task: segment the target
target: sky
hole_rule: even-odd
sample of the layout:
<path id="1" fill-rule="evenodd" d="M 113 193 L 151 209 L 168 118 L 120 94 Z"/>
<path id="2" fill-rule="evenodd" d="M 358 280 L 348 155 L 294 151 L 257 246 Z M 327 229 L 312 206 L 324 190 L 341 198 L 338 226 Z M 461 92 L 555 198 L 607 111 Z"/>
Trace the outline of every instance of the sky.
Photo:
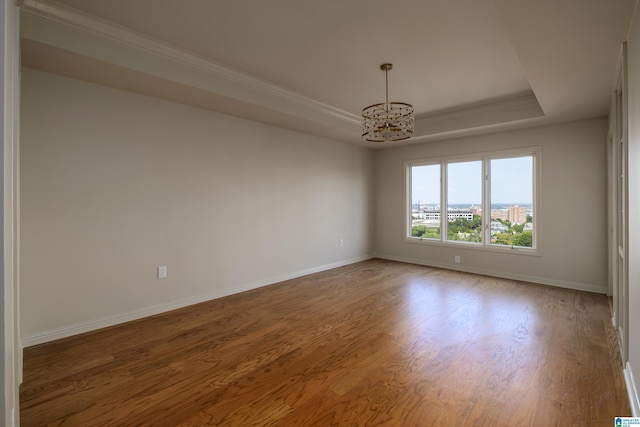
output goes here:
<path id="1" fill-rule="evenodd" d="M 491 203 L 532 203 L 533 185 L 532 157 L 523 157 L 491 160 Z M 448 163 L 448 200 L 450 204 L 471 204 L 482 205 L 482 161 L 477 161 L 468 162 Z M 433 165 L 412 167 L 412 203 L 440 204 L 440 165 Z"/>

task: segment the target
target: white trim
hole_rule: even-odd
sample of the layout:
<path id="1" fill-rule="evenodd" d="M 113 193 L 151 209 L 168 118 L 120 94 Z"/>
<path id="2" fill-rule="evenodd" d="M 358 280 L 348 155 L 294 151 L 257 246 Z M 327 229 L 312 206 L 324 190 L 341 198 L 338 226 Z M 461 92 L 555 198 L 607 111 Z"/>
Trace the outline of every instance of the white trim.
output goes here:
<path id="1" fill-rule="evenodd" d="M 205 57 L 184 50 L 71 7 L 49 0 L 20 0 L 19 5 L 22 10 L 28 13 L 83 32 L 127 46 L 151 55 L 167 59 L 187 68 L 198 70 L 249 89 L 268 94 L 297 105 L 301 105 L 350 124 L 360 126 L 360 117 L 351 113 L 304 96 Z"/>
<path id="2" fill-rule="evenodd" d="M 631 408 L 633 417 L 640 417 L 640 398 L 638 392 L 638 390 L 631 367 L 628 361 L 624 370 L 624 375 Z"/>
<path id="3" fill-rule="evenodd" d="M 19 388 L 22 377 L 22 351 L 20 346 L 18 264 L 18 200 L 19 190 L 18 186 L 19 106 L 20 95 L 19 88 L 20 71 L 19 48 L 20 14 L 13 0 L 3 0 L 2 6 L 4 10 L 3 83 L 4 103 L 3 114 L 3 239 L 4 257 L 3 261 L 4 275 L 3 279 L 4 311 L 4 406 L 4 411 L 0 423 L 12 426 L 19 424 Z"/>
<path id="4" fill-rule="evenodd" d="M 359 257 L 276 276 L 261 280 L 180 300 L 148 307 L 141 309 L 92 320 L 41 332 L 22 338 L 22 347 L 28 347 L 63 338 L 131 321 L 200 303 L 251 290 L 307 275 L 371 259 L 370 255 Z"/>
<path id="5" fill-rule="evenodd" d="M 543 277 L 526 275 L 485 269 L 481 268 L 464 266 L 460 264 L 451 264 L 434 261 L 403 257 L 399 257 L 391 255 L 376 253 L 373 257 L 383 259 L 433 267 L 482 275 L 501 278 L 534 283 L 569 289 L 605 294 L 606 292 L 606 286 L 597 286 L 590 284 L 586 284 Z"/>

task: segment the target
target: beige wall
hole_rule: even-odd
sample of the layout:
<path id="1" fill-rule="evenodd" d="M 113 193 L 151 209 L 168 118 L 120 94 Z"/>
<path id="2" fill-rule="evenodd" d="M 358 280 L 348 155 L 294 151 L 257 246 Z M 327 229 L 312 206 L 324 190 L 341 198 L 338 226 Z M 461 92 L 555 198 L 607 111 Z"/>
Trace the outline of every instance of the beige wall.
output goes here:
<path id="1" fill-rule="evenodd" d="M 381 257 L 538 282 L 574 288 L 605 292 L 607 283 L 607 239 L 606 174 L 607 160 L 606 143 L 607 123 L 606 119 L 594 119 L 559 125 L 461 138 L 383 150 L 375 153 L 375 186 L 376 190 L 375 253 Z M 531 256 L 456 247 L 408 243 L 404 241 L 405 189 L 404 161 L 433 157 L 465 154 L 532 146 L 541 146 L 541 172 L 539 209 L 536 221 L 540 256 Z M 454 264 L 454 255 L 461 255 L 462 264 Z"/>
<path id="2" fill-rule="evenodd" d="M 270 126 L 24 68 L 22 77 L 21 208 L 21 293 L 22 335 L 28 345 L 242 290 L 367 257 L 372 249 L 373 154 L 365 149 Z M 156 280 L 156 266 L 167 265 L 169 278 Z"/>
<path id="3" fill-rule="evenodd" d="M 629 328 L 629 358 L 627 368 L 627 384 L 635 378 L 635 389 L 632 393 L 632 406 L 635 416 L 640 416 L 640 400 L 638 394 L 640 387 L 640 312 L 638 308 L 640 304 L 640 223 L 638 219 L 640 215 L 640 77 L 640 10 L 637 5 L 628 41 L 628 82 L 629 152 L 628 156 L 629 166 L 629 186 L 628 190 L 629 200 Z"/>
<path id="4" fill-rule="evenodd" d="M 367 257 L 373 252 L 384 257 L 599 291 L 606 290 L 606 120 L 600 119 L 394 148 L 371 152 L 358 147 L 32 70 L 23 70 L 22 116 L 21 287 L 22 335 L 28 345 L 227 294 Z M 541 256 L 506 254 L 460 248 L 419 245 L 404 242 L 404 160 L 541 145 L 541 195 L 538 223 Z M 168 279 L 156 280 L 156 266 L 168 266 Z M 463 264 L 453 264 L 453 255 L 461 255 Z"/>

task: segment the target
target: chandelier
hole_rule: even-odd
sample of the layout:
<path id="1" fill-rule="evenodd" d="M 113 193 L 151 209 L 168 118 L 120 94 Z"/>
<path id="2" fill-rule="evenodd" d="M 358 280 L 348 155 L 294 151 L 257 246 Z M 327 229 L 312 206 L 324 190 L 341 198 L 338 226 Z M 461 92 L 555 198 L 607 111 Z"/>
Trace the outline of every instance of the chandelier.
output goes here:
<path id="1" fill-rule="evenodd" d="M 393 65 L 389 63 L 385 63 L 380 66 L 381 70 L 385 71 L 386 89 L 386 99 L 384 103 L 378 103 L 367 107 L 362 110 L 362 138 L 367 141 L 374 142 L 400 141 L 410 138 L 414 132 L 414 110 L 412 105 L 406 103 L 396 102 L 389 102 L 388 98 L 388 71 L 392 69 Z"/>

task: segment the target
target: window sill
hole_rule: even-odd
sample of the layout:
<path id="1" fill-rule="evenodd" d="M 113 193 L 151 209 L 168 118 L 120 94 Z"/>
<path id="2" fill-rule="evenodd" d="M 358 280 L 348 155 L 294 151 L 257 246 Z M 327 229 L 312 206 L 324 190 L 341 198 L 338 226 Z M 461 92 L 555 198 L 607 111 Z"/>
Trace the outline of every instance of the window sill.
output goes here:
<path id="1" fill-rule="evenodd" d="M 432 246 L 443 247 L 461 248 L 473 250 L 482 251 L 505 254 L 525 255 L 532 256 L 541 256 L 539 249 L 535 248 L 517 247 L 493 245 L 489 246 L 478 243 L 459 241 L 444 241 L 432 239 L 424 239 L 412 237 L 407 237 L 403 240 L 407 243 Z"/>

